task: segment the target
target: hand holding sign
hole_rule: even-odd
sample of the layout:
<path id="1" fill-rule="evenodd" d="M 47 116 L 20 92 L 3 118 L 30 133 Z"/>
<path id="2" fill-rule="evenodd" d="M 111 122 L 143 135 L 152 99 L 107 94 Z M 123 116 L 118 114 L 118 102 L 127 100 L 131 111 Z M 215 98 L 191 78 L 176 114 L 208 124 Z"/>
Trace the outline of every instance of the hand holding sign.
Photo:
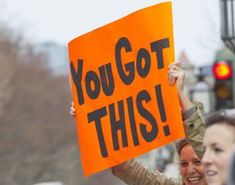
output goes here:
<path id="1" fill-rule="evenodd" d="M 178 94 L 180 102 L 181 108 L 181 112 L 184 112 L 188 110 L 193 107 L 193 105 L 186 93 L 184 91 L 184 87 L 185 73 L 180 67 L 180 61 L 175 61 L 175 62 L 169 65 L 168 68 L 169 69 L 168 74 L 168 78 L 171 86 L 175 84 L 175 81 L 177 84 Z"/>

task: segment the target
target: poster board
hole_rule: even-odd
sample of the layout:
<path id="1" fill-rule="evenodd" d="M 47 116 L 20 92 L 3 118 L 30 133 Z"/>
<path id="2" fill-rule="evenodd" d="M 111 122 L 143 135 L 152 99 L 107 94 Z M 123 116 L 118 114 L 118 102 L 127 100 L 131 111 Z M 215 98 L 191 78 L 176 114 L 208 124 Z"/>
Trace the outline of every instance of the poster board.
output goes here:
<path id="1" fill-rule="evenodd" d="M 83 168 L 86 176 L 114 166 L 156 148 L 167 144 L 177 139 L 184 137 L 184 134 L 176 87 L 169 86 L 168 77 L 168 65 L 174 61 L 174 49 L 172 19 L 172 11 L 171 2 L 166 2 L 142 9 L 126 16 L 118 20 L 87 33 L 76 38 L 68 43 L 71 74 L 72 93 L 76 111 L 76 121 Z"/>

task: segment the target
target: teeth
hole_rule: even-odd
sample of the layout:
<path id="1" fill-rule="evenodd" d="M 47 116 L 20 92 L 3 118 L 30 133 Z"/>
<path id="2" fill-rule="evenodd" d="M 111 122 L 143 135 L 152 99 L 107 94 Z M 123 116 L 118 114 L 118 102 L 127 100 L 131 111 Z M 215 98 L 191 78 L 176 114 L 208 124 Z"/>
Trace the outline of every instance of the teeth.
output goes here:
<path id="1" fill-rule="evenodd" d="M 187 181 L 196 181 L 200 180 L 200 177 L 192 177 L 187 179 L 189 180 Z"/>
<path id="2" fill-rule="evenodd" d="M 216 172 L 214 171 L 208 171 L 205 173 L 209 176 L 212 176 L 216 174 Z"/>

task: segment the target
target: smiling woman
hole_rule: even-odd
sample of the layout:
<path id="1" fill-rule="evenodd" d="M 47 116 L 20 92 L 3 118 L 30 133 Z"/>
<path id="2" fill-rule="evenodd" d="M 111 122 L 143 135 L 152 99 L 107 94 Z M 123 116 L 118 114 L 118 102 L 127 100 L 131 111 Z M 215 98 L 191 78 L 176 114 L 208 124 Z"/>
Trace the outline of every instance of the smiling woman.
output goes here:
<path id="1" fill-rule="evenodd" d="M 127 184 L 134 185 L 191 185 L 207 185 L 202 164 L 200 158 L 196 154 L 192 147 L 189 143 L 187 139 L 183 139 L 180 145 L 181 150 L 177 150 L 179 155 L 180 163 L 179 167 L 181 178 L 168 178 L 162 173 L 156 170 L 155 171 L 148 169 L 134 159 L 120 165 L 118 165 L 112 168 L 112 173 L 117 177 Z M 191 135 L 196 135 L 195 133 Z"/>
<path id="2" fill-rule="evenodd" d="M 183 183 L 186 185 L 205 185 L 206 183 L 206 181 L 204 175 L 204 171 L 201 161 L 195 153 L 192 147 L 189 143 L 186 142 L 186 143 L 183 147 L 180 153 L 180 173 L 182 177 Z"/>
<path id="3" fill-rule="evenodd" d="M 232 146 L 235 142 L 235 111 L 224 111 L 222 112 L 217 112 L 209 116 L 206 122 L 206 129 L 203 141 L 203 144 L 205 148 L 205 152 L 202 159 L 202 164 L 203 162 L 206 177 L 208 185 L 224 185 L 227 183 L 228 169 L 228 161 L 231 151 Z"/>

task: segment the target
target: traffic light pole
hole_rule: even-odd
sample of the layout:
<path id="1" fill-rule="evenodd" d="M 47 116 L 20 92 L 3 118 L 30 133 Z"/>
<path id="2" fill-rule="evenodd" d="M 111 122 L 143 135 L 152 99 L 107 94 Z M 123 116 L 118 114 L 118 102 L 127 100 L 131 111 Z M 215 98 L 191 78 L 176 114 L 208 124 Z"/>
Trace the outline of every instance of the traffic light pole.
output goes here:
<path id="1" fill-rule="evenodd" d="M 232 74 L 233 82 L 232 86 L 233 90 L 233 108 L 235 108 L 235 62 L 232 62 Z"/>

